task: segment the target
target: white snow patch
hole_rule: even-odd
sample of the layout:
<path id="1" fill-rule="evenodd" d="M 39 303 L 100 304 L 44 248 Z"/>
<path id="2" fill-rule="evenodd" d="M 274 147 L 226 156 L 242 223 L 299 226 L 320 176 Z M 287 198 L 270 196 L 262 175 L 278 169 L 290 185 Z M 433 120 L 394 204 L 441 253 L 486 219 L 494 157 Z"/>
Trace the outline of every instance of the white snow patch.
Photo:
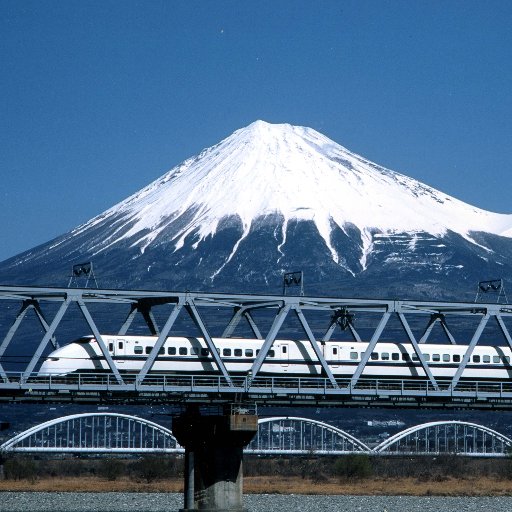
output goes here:
<path id="1" fill-rule="evenodd" d="M 235 244 L 229 256 L 226 260 L 210 277 L 212 281 L 223 269 L 231 260 L 236 253 L 240 244 L 244 238 L 246 238 L 249 233 L 250 229 L 250 225 L 249 225 L 247 226 L 246 226 L 242 235 L 238 241 Z"/>
<path id="2" fill-rule="evenodd" d="M 282 223 L 281 234 L 281 243 L 278 244 L 277 249 L 277 251 L 282 255 L 278 258 L 277 263 L 278 263 L 284 255 L 282 248 L 285 245 L 288 226 L 288 220 L 284 219 L 286 220 Z"/>
<path id="3" fill-rule="evenodd" d="M 222 219 L 235 216 L 241 219 L 243 233 L 225 263 L 217 271 L 212 278 L 231 260 L 256 218 L 279 215 L 283 219 L 282 240 L 277 248 L 282 255 L 286 237 L 286 227 L 291 220 L 312 220 L 335 262 L 340 265 L 341 258 L 332 242 L 332 227 L 351 224 L 361 232 L 361 268 L 366 269 L 368 257 L 379 238 L 402 233 L 414 234 L 409 246 L 414 249 L 418 233 L 427 233 L 437 238 L 451 231 L 459 234 L 471 243 L 490 251 L 473 239 L 469 233 L 479 231 L 512 237 L 512 216 L 485 211 L 465 203 L 404 175 L 379 166 L 351 152 L 313 129 L 285 124 L 276 125 L 258 121 L 237 131 L 216 145 L 187 160 L 124 201 L 72 231 L 73 236 L 110 219 L 117 227 L 106 240 L 98 240 L 95 250 L 99 252 L 126 239 L 143 251 L 154 242 L 168 226 L 185 220 L 184 216 L 193 212 L 193 216 L 172 234 L 176 251 L 183 247 L 186 237 L 195 232 L 194 249 L 207 237 L 215 234 Z M 123 229 L 129 222 L 130 229 Z"/>

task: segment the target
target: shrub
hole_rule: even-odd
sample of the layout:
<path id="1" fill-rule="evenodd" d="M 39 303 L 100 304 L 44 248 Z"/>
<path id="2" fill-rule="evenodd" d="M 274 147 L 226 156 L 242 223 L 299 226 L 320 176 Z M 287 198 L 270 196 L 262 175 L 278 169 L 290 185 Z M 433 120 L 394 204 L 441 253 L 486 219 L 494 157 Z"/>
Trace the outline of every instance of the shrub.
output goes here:
<path id="1" fill-rule="evenodd" d="M 353 454 L 341 457 L 335 462 L 335 467 L 334 469 L 337 476 L 352 479 L 367 478 L 373 474 L 373 467 L 369 456 L 364 454 Z"/>
<path id="2" fill-rule="evenodd" d="M 500 477 L 508 479 L 512 479 L 512 458 L 509 454 L 508 457 L 503 461 L 501 463 L 498 474 Z"/>
<path id="3" fill-rule="evenodd" d="M 102 478 L 106 478 L 107 480 L 112 481 L 116 480 L 123 472 L 124 466 L 121 460 L 113 458 L 108 458 L 102 460 L 99 466 L 99 474 Z"/>
<path id="4" fill-rule="evenodd" d="M 6 479 L 16 480 L 27 479 L 31 481 L 35 481 L 37 472 L 37 468 L 35 462 L 31 459 L 23 457 L 14 457 L 6 460 L 4 464 L 4 475 Z"/>
<path id="5" fill-rule="evenodd" d="M 147 481 L 148 483 L 154 480 L 166 477 L 169 473 L 169 466 L 166 459 L 161 457 L 154 457 L 148 456 L 142 458 L 134 465 L 135 473 L 141 478 Z"/>

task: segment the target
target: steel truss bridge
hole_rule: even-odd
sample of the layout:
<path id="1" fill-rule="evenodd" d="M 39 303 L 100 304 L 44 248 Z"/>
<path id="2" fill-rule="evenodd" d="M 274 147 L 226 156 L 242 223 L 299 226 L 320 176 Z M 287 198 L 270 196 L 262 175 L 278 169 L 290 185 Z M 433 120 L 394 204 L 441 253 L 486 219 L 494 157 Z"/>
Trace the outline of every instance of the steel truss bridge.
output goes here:
<path id="1" fill-rule="evenodd" d="M 492 338 L 494 342 L 511 348 L 512 305 L 479 303 L 430 302 L 290 296 L 230 294 L 0 286 L 0 339 L 0 400 L 102 402 L 215 403 L 240 400 L 273 405 L 441 407 L 460 407 L 505 409 L 512 408 L 512 379 L 496 382 L 468 381 L 461 378 L 475 348 L 493 325 Z M 188 322 L 205 341 L 218 372 L 214 375 L 160 375 L 150 372 L 167 337 L 172 335 L 180 322 Z M 74 374 L 63 377 L 41 377 L 36 372 L 43 356 L 61 343 L 73 339 L 60 334 L 71 326 L 81 326 L 75 337 L 93 334 L 111 371 L 103 374 Z M 317 358 L 321 375 L 270 377 L 259 372 L 275 340 L 292 329 L 303 331 Z M 385 339 L 391 328 L 393 332 L 392 339 L 411 344 L 426 378 L 392 380 L 366 377 L 363 373 L 377 344 Z M 146 333 L 157 337 L 156 343 L 139 373 L 124 374 L 116 367 L 102 335 L 106 317 L 112 334 L 129 335 L 138 321 L 142 321 Z M 238 335 L 241 330 L 263 341 L 262 347 L 247 375 L 230 374 L 214 345 L 213 338 L 216 332 L 226 339 Z M 467 349 L 453 378 L 446 380 L 436 379 L 420 349 L 422 344 L 430 341 L 434 330 L 439 331 L 449 343 L 465 345 Z M 369 344 L 353 374 L 346 378 L 336 378 L 324 354 L 336 330 L 339 339 L 366 340 Z M 29 355 L 21 370 L 13 371 L 9 367 L 13 352 L 20 349 Z"/>
<path id="2" fill-rule="evenodd" d="M 509 455 L 512 447 L 511 439 L 485 426 L 459 421 L 441 421 L 427 423 L 408 428 L 371 447 L 345 431 L 323 422 L 299 417 L 271 417 L 259 419 L 258 433 L 245 450 L 245 454 L 274 455 L 302 455 L 311 456 L 326 455 L 330 456 L 352 454 L 385 455 L 432 455 L 451 454 L 480 457 L 503 457 Z M 185 452 L 169 429 L 151 421 L 131 415 L 112 413 L 81 413 L 51 420 L 24 431 L 0 445 L 1 452 L 45 453 L 144 454 L 180 454 Z"/>

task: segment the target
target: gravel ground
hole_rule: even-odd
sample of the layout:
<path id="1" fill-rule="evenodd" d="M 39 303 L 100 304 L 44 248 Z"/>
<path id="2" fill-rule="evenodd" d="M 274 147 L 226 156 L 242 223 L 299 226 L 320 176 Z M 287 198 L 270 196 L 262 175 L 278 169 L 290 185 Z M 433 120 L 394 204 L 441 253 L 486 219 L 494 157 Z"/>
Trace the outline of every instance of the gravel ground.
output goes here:
<path id="1" fill-rule="evenodd" d="M 457 497 L 453 498 L 435 497 L 367 496 L 311 496 L 289 495 L 246 495 L 245 502 L 249 512 L 325 512 L 329 511 L 372 512 L 506 512 L 512 511 L 512 497 Z M 146 493 L 77 493 L 4 492 L 0 494 L 0 511 L 19 512 L 93 512 L 176 512 L 182 507 L 183 499 L 182 494 Z"/>

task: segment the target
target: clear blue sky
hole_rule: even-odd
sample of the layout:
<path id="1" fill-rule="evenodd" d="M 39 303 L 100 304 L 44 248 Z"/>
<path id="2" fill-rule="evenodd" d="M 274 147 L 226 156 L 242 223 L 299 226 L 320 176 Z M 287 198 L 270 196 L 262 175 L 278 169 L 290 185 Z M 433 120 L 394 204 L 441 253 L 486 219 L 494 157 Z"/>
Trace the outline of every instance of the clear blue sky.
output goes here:
<path id="1" fill-rule="evenodd" d="M 478 207 L 511 214 L 512 125 L 512 1 L 417 1 L 353 0 L 228 1 L 34 0 L 0 0 L 0 261 L 68 231 L 130 195 L 188 157 L 257 119 L 314 127 L 346 147 L 378 163 L 425 182 Z"/>

